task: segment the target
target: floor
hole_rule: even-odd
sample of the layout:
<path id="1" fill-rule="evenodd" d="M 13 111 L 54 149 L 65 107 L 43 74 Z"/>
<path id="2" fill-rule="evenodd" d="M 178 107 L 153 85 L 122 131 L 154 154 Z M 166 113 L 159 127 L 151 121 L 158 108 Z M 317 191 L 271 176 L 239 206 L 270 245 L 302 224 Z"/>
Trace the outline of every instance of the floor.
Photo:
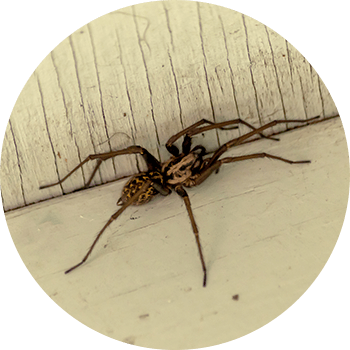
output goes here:
<path id="1" fill-rule="evenodd" d="M 199 230 L 208 272 L 207 288 L 202 288 L 202 272 L 197 249 L 185 208 L 180 198 L 174 194 L 156 199 L 145 206 L 128 208 L 106 231 L 86 263 L 66 276 L 64 271 L 81 260 L 98 232 L 108 219 L 117 209 L 116 204 L 125 181 L 116 182 L 47 201 L 7 213 L 6 219 L 17 249 L 32 276 L 55 303 L 85 325 L 109 337 L 142 347 L 177 349 L 205 347 L 229 341 L 243 336 L 265 325 L 289 308 L 311 285 L 326 263 L 337 241 L 343 222 L 348 198 L 349 182 L 349 168 L 347 147 L 340 119 L 336 118 L 280 135 L 280 142 L 264 140 L 244 145 L 230 151 L 230 156 L 264 152 L 295 160 L 309 159 L 313 163 L 292 165 L 269 159 L 249 160 L 224 166 L 221 171 L 196 188 L 188 190 Z"/>

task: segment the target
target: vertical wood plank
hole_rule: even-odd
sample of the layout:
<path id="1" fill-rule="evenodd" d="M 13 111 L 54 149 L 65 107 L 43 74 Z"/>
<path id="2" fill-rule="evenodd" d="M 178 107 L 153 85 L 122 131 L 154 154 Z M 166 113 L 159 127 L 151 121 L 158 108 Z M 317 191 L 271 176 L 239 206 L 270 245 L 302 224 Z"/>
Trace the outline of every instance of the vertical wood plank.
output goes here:
<path id="1" fill-rule="evenodd" d="M 247 16 L 225 8 L 203 3 L 181 1 L 144 3 L 107 14 L 79 29 L 57 46 L 41 63 L 22 91 L 11 116 L 11 126 L 7 130 L 2 156 L 1 174 L 3 189 L 2 194 L 5 211 L 70 192 L 84 186 L 95 166 L 95 161 L 88 162 L 61 185 L 39 191 L 39 186 L 58 181 L 90 154 L 103 153 L 137 144 L 143 146 L 162 161 L 170 157 L 164 145 L 171 135 L 203 118 L 218 122 L 240 117 L 256 127 L 275 119 L 304 119 L 318 115 L 329 117 L 338 114 L 335 105 L 325 85 L 306 59 L 292 46 L 271 29 Z M 103 162 L 91 185 L 104 183 L 146 169 L 142 157 L 129 155 Z M 215 130 L 194 137 L 194 144 L 203 144 L 207 149 L 212 150 L 248 129 L 241 126 L 239 130 L 225 131 Z M 279 125 L 269 132 L 279 132 L 295 125 Z"/>

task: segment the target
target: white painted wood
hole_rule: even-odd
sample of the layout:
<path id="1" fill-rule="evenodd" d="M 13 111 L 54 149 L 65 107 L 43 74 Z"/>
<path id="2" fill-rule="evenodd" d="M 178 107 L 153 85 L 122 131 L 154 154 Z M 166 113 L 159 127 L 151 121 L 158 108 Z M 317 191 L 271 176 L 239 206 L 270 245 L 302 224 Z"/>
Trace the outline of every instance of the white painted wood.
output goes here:
<path id="1" fill-rule="evenodd" d="M 39 191 L 38 186 L 54 182 L 63 177 L 89 154 L 121 149 L 139 143 L 163 161 L 168 157 L 164 144 L 171 135 L 203 118 L 215 121 L 222 121 L 240 117 L 257 126 L 275 119 L 306 119 L 320 114 L 322 118 L 336 115 L 337 111 L 328 91 L 312 67 L 298 51 L 272 30 L 250 18 L 234 11 L 204 3 L 180 2 L 156 2 L 141 4 L 110 13 L 82 27 L 62 42 L 43 60 L 24 87 L 13 110 L 2 150 L 1 175 L 2 196 L 5 210 L 13 209 L 81 188 L 95 165 L 89 163 L 60 186 Z M 92 184 L 105 183 L 123 175 L 135 173 L 144 167 L 141 159 L 134 156 L 121 156 L 102 165 Z M 203 136 L 197 135 L 195 143 L 204 143 L 211 150 L 236 135 L 235 131 L 226 132 L 212 131 Z M 286 126 L 277 126 L 271 132 L 283 131 Z"/>
<path id="2" fill-rule="evenodd" d="M 6 216 L 9 228 L 19 253 L 30 272 L 46 293 L 61 307 L 79 321 L 105 335 L 129 343 L 149 348 L 182 349 L 205 347 L 232 340 L 253 331 L 271 321 L 292 305 L 306 290 L 318 275 L 332 252 L 343 223 L 349 192 L 349 162 L 346 142 L 340 119 L 338 118 L 282 134 L 280 143 L 263 140 L 231 149 L 228 155 L 240 155 L 264 151 L 294 160 L 311 159 L 311 164 L 291 165 L 267 159 L 250 160 L 224 166 L 218 174 L 212 176 L 200 186 L 188 190 L 199 229 L 208 271 L 208 283 L 206 288 L 202 288 L 202 273 L 197 249 L 185 208 L 180 198 L 174 194 L 158 198 L 144 206 L 129 208 L 108 228 L 85 265 L 68 275 L 63 274 L 66 269 L 79 262 L 99 230 L 117 208 L 115 204 L 125 180 L 93 188 L 10 212 Z M 239 293 L 239 301 L 231 298 Z"/>

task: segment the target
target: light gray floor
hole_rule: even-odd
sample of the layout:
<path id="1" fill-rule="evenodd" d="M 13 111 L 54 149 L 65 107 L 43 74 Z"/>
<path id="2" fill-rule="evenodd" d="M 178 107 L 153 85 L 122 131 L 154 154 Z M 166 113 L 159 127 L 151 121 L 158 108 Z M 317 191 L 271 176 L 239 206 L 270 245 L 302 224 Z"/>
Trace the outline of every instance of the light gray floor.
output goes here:
<path id="1" fill-rule="evenodd" d="M 188 190 L 198 225 L 208 271 L 208 283 L 206 289 L 202 287 L 202 272 L 196 246 L 184 205 L 176 195 L 161 197 L 142 207 L 131 207 L 107 230 L 86 264 L 67 276 L 63 272 L 81 259 L 99 230 L 117 208 L 116 203 L 125 180 L 51 200 L 11 212 L 6 215 L 9 228 L 18 250 L 29 271 L 44 290 L 55 302 L 75 318 L 92 328 L 110 337 L 140 346 L 174 349 L 210 346 L 240 337 L 264 325 L 282 313 L 302 295 L 318 275 L 332 252 L 342 225 L 347 204 L 349 181 L 349 165 L 345 138 L 340 119 L 338 118 L 282 134 L 280 143 L 267 140 L 255 142 L 229 151 L 230 155 L 250 154 L 263 151 L 293 160 L 312 159 L 312 164 L 292 165 L 267 159 L 245 161 L 224 166 L 218 175 L 212 176 L 201 186 Z M 231 299 L 236 294 L 240 295 L 238 301 Z"/>

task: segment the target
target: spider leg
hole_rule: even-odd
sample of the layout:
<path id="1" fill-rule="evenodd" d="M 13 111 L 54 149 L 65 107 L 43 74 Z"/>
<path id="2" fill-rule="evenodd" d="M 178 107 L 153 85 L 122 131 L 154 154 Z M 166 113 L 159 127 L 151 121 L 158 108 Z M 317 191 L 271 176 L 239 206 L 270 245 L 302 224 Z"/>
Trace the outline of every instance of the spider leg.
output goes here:
<path id="1" fill-rule="evenodd" d="M 209 167 L 208 168 L 204 168 L 197 179 L 195 179 L 195 186 L 199 185 L 200 184 L 210 176 L 215 170 L 217 173 L 222 164 L 226 163 L 230 163 L 240 161 L 251 159 L 260 158 L 269 158 L 282 161 L 291 164 L 298 164 L 311 163 L 311 160 L 294 161 L 266 153 L 256 153 L 254 154 L 246 155 L 242 156 L 230 157 L 223 158 L 217 161 Z"/>
<path id="2" fill-rule="evenodd" d="M 314 120 L 320 117 L 318 116 L 313 118 L 302 120 L 276 120 L 271 122 L 243 135 L 224 144 L 216 150 L 210 160 L 206 166 L 206 168 L 208 168 L 216 162 L 220 156 L 230 148 L 238 145 L 241 144 L 248 139 L 253 136 L 257 134 L 260 134 L 261 132 L 278 124 L 287 123 L 306 123 Z"/>
<path id="3" fill-rule="evenodd" d="M 258 129 L 242 119 L 238 118 L 236 119 L 218 123 L 213 123 L 210 125 L 195 129 L 190 130 L 187 134 L 190 136 L 192 136 L 196 134 L 202 133 L 206 131 L 214 129 L 229 130 L 239 128 L 237 127 L 226 127 L 229 125 L 238 124 L 242 124 L 254 130 Z M 259 133 L 261 137 L 277 141 L 279 141 L 279 139 L 264 135 L 263 133 Z"/>
<path id="4" fill-rule="evenodd" d="M 193 231 L 195 237 L 199 252 L 201 262 L 204 275 L 203 282 L 203 287 L 207 286 L 206 285 L 206 279 L 207 277 L 206 272 L 206 268 L 202 251 L 199 237 L 199 233 L 194 217 L 192 210 L 190 201 L 187 193 L 183 187 L 179 186 L 178 185 L 175 189 L 178 195 L 182 197 L 185 203 L 186 208 L 190 219 Z"/>
<path id="5" fill-rule="evenodd" d="M 177 156 L 179 155 L 179 150 L 173 143 L 177 141 L 180 137 L 195 129 L 201 125 L 206 123 L 212 125 L 213 127 L 211 128 L 219 128 L 223 130 L 229 130 L 238 128 L 236 126 L 225 128 L 221 126 L 215 126 L 217 123 L 212 122 L 206 119 L 203 119 L 199 121 L 184 129 L 178 133 L 174 135 L 167 141 L 166 146 L 167 149 L 172 155 Z M 185 139 L 182 146 L 182 148 L 186 147 L 185 143 Z"/>
<path id="6" fill-rule="evenodd" d="M 166 147 L 169 152 L 175 156 L 179 155 L 179 151 L 177 147 L 173 143 L 177 141 L 181 136 L 186 135 L 188 136 L 188 140 L 186 142 L 186 136 L 182 145 L 184 154 L 186 152 L 190 146 L 190 137 L 203 132 L 214 129 L 229 130 L 239 128 L 236 126 L 231 126 L 237 124 L 241 124 L 245 125 L 253 130 L 256 130 L 256 128 L 242 119 L 238 118 L 238 119 L 231 120 L 223 122 L 217 123 L 212 122 L 206 119 L 203 119 L 184 129 L 178 133 L 172 136 L 166 143 Z M 266 136 L 260 132 L 260 136 L 265 138 L 272 139 L 278 141 L 278 139 L 272 137 Z M 203 127 L 199 127 L 204 124 L 210 124 Z"/>
<path id="7" fill-rule="evenodd" d="M 122 212 L 134 202 L 138 199 L 139 196 L 147 190 L 150 185 L 152 185 L 151 181 L 147 181 L 141 186 L 140 190 L 133 195 L 118 211 L 114 213 L 103 227 L 96 237 L 89 249 L 87 253 L 84 257 L 81 262 L 75 265 L 66 271 L 65 270 L 65 274 L 69 273 L 70 272 L 78 267 L 84 263 L 90 255 L 97 242 L 105 230 L 113 221 L 117 219 Z"/>
<path id="8" fill-rule="evenodd" d="M 147 164 L 149 171 L 154 170 L 159 170 L 161 167 L 160 162 L 145 149 L 139 146 L 131 146 L 127 148 L 122 150 L 98 154 L 91 154 L 86 158 L 64 177 L 59 181 L 52 184 L 46 185 L 39 187 L 39 189 L 43 189 L 63 183 L 65 180 L 86 163 L 91 160 L 97 160 L 97 163 L 88 181 L 85 186 L 86 189 L 90 184 L 93 178 L 102 162 L 106 160 L 114 157 L 119 155 L 134 154 L 141 154 Z"/>
<path id="9" fill-rule="evenodd" d="M 257 158 L 269 158 L 278 160 L 291 164 L 298 164 L 311 163 L 311 161 L 309 160 L 294 161 L 290 160 L 280 157 L 269 154 L 262 152 L 264 153 L 259 153 L 241 156 L 233 157 L 228 157 L 220 159 L 219 161 L 221 164 L 228 163 L 245 160 Z"/>

